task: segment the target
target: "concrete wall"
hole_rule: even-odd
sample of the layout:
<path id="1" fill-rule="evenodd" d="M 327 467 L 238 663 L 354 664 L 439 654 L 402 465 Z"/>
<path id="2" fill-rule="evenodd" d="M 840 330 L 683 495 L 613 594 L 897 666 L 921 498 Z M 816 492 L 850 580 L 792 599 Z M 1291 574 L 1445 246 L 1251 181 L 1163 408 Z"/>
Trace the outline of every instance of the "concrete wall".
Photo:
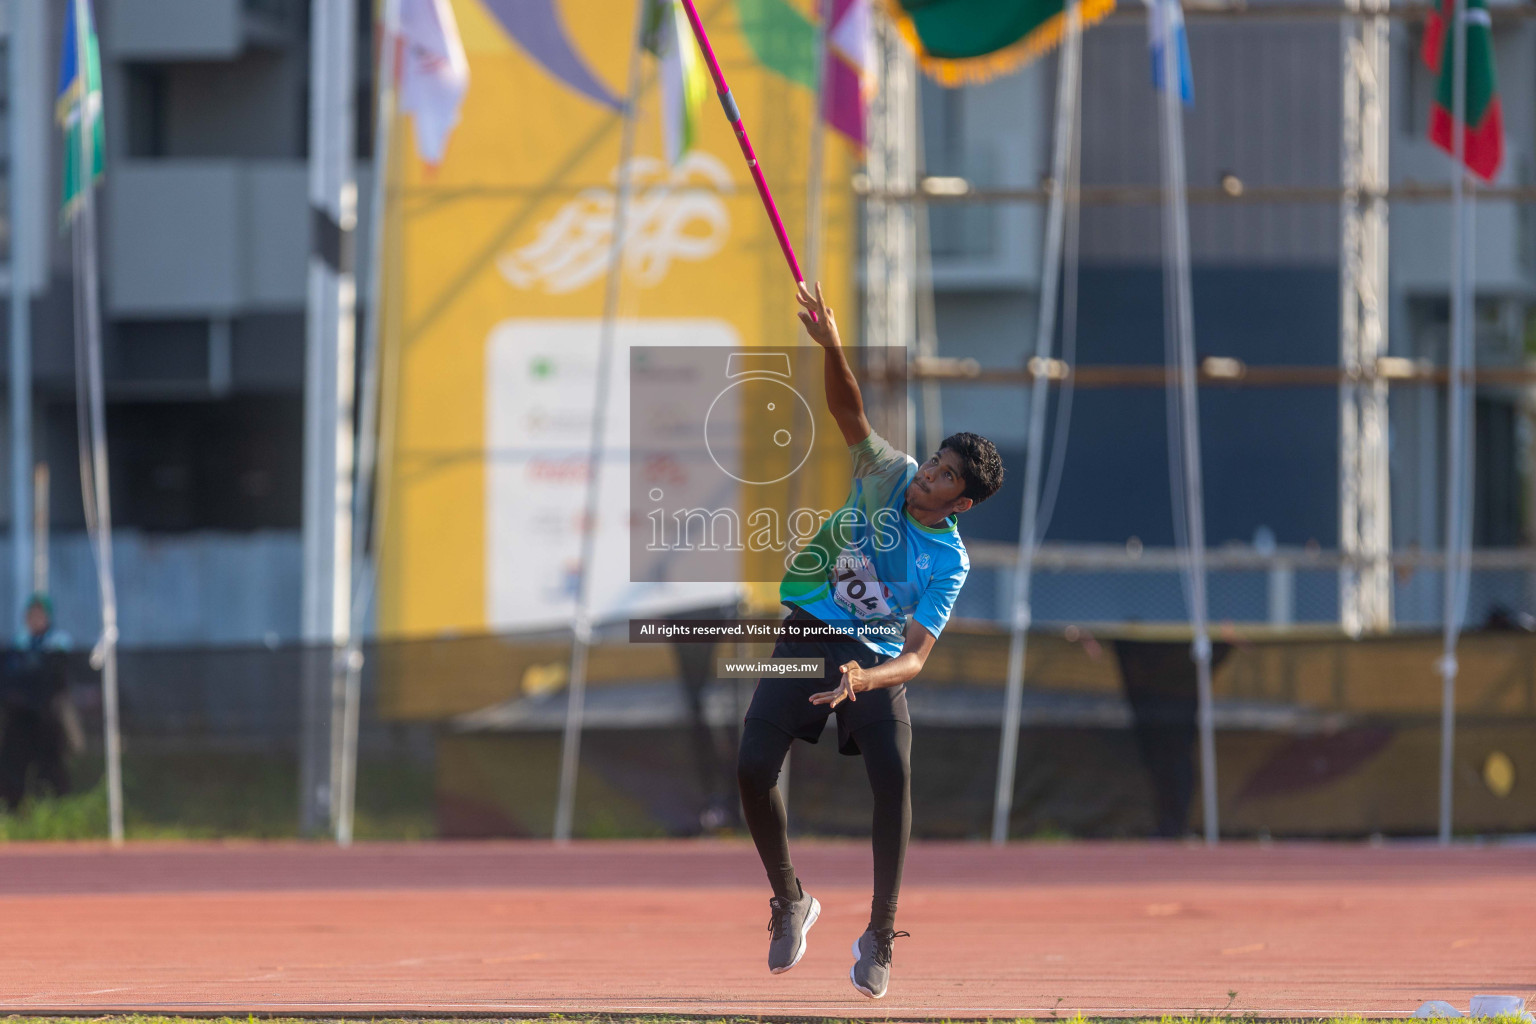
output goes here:
<path id="1" fill-rule="evenodd" d="M 245 43 L 244 0 L 115 0 L 103 7 L 101 31 L 108 58 L 126 60 L 216 60 L 233 58 L 239 54 Z"/>
<path id="2" fill-rule="evenodd" d="M 1185 112 L 1188 178 L 1192 186 L 1215 187 L 1228 172 L 1250 185 L 1300 186 L 1333 185 L 1339 181 L 1340 68 L 1338 27 L 1330 21 L 1220 21 L 1193 19 L 1188 27 L 1196 104 Z M 1083 180 L 1087 184 L 1155 185 L 1160 181 L 1156 97 L 1151 87 L 1145 24 L 1138 20 L 1100 25 L 1084 37 Z M 1338 204 L 1330 204 L 1196 205 L 1190 207 L 1191 258 L 1198 263 L 1305 265 L 1338 261 Z M 1159 208 L 1119 206 L 1086 210 L 1083 221 L 1083 259 L 1091 263 L 1157 263 L 1162 252 Z"/>
<path id="3" fill-rule="evenodd" d="M 105 233 L 107 313 L 119 318 L 228 317 L 254 312 L 301 311 L 305 304 L 310 225 L 306 165 L 298 161 L 215 159 L 122 161 L 108 179 L 108 213 Z M 365 164 L 358 169 L 359 205 L 366 210 L 372 170 Z M 360 217 L 357 252 L 367 254 L 371 235 L 365 217 Z M 367 296 L 366 273 L 359 276 L 359 296 Z"/>

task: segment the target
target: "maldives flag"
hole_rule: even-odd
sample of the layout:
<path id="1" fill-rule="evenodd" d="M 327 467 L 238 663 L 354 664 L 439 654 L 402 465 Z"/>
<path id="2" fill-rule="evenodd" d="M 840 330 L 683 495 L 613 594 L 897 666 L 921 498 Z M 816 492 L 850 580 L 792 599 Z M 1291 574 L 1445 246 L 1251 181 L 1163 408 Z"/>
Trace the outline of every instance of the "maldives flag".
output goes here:
<path id="1" fill-rule="evenodd" d="M 1468 169 L 1486 181 L 1492 182 L 1502 161 L 1503 149 L 1502 111 L 1496 85 L 1490 19 L 1485 0 L 1462 0 L 1465 4 L 1466 34 L 1466 123 L 1464 127 L 1465 163 Z M 1437 0 L 1437 8 L 1429 17 L 1422 56 L 1429 68 L 1438 75 L 1436 94 L 1430 117 L 1429 135 L 1435 144 L 1454 156 L 1453 111 L 1455 75 L 1453 18 L 1456 0 Z"/>

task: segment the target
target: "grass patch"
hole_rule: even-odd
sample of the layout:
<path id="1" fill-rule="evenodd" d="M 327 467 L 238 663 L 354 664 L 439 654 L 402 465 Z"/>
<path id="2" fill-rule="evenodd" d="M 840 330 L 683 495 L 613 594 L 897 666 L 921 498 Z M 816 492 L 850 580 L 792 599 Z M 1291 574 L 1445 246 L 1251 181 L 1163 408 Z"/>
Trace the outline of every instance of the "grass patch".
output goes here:
<path id="1" fill-rule="evenodd" d="M 0 812 L 0 841 L 75 840 L 105 838 L 108 832 L 107 802 L 104 783 L 91 789 L 64 797 L 29 798 L 13 813 Z"/>
<path id="2" fill-rule="evenodd" d="M 127 839 L 159 840 L 236 838 L 255 839 L 293 838 L 299 834 L 297 765 L 295 757 L 254 752 L 166 751 L 140 748 L 125 758 L 123 777 L 125 829 Z M 373 758 L 360 762 L 354 832 L 357 839 L 429 840 L 435 836 L 431 768 L 405 760 Z M 67 797 L 31 797 L 12 815 L 0 810 L 0 842 L 98 840 L 109 837 L 106 789 L 100 757 L 85 756 L 70 763 L 70 775 L 83 788 Z"/>

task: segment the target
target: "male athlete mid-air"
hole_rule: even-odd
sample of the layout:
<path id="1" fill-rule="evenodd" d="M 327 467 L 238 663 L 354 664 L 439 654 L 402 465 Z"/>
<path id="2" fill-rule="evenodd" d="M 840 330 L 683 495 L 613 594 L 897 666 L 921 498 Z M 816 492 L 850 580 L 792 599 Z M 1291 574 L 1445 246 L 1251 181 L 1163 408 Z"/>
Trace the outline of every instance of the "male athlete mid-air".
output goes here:
<path id="1" fill-rule="evenodd" d="M 904 685 L 921 672 L 969 571 L 968 557 L 956 528 L 956 516 L 997 492 L 1004 474 L 994 444 L 973 433 L 954 433 L 922 466 L 874 432 L 864 413 L 859 387 L 843 353 L 832 309 L 801 285 L 796 299 L 805 310 L 798 315 L 812 339 L 823 348 L 826 402 L 850 450 L 854 480 L 846 503 L 793 559 L 781 585 L 781 601 L 792 610 L 787 621 L 805 626 L 831 625 L 846 639 L 779 640 L 774 658 L 823 658 L 824 676 L 808 679 L 763 677 L 758 683 L 744 723 L 737 769 L 745 818 L 772 886 L 769 967 L 774 974 L 790 970 L 804 955 L 807 933 L 821 912 L 819 902 L 803 890 L 789 857 L 786 811 L 776 783 L 792 741 L 817 742 L 829 714 L 836 712 L 840 752 L 862 755 L 874 798 L 872 835 L 874 887 L 869 925 L 855 943 L 851 982 L 866 997 L 879 998 L 887 991 L 894 938 L 898 891 L 911 822 L 910 767 L 911 727 Z"/>

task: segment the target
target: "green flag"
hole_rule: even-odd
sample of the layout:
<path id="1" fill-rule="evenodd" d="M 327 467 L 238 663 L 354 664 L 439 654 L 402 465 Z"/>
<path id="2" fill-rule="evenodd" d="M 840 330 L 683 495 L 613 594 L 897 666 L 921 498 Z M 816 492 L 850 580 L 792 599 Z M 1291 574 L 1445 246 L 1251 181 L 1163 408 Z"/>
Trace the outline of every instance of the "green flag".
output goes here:
<path id="1" fill-rule="evenodd" d="M 55 114 L 65 134 L 63 161 L 64 178 L 61 200 L 61 216 L 66 225 L 71 221 L 88 185 L 93 185 L 102 178 L 104 146 L 100 55 L 89 0 L 69 0 L 62 50 Z M 89 180 L 80 169 L 87 158 L 90 165 Z"/>
<path id="2" fill-rule="evenodd" d="M 819 55 L 818 36 L 815 24 L 785 0 L 736 0 L 742 33 L 755 58 L 768 69 L 807 88 L 816 89 L 818 84 L 817 60 Z"/>
<path id="3" fill-rule="evenodd" d="M 925 72 L 947 86 L 983 81 L 1009 72 L 1050 51 L 1058 44 L 1065 27 L 1064 0 L 887 0 L 903 36 L 917 54 Z M 1114 10 L 1116 0 L 1080 0 L 1079 14 L 1084 27 L 1098 22 Z"/>

